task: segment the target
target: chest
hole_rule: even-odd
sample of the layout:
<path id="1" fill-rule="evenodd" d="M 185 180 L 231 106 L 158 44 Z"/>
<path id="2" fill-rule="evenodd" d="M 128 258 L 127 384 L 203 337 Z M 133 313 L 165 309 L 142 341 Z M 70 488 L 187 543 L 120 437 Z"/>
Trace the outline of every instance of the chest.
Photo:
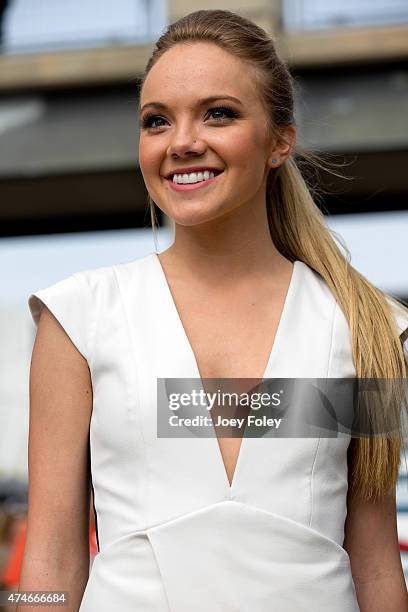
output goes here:
<path id="1" fill-rule="evenodd" d="M 202 379 L 232 378 L 237 379 L 252 379 L 248 381 L 240 380 L 239 385 L 241 392 L 248 390 L 255 384 L 264 378 L 272 352 L 287 293 L 288 287 L 269 287 L 256 291 L 256 298 L 245 292 L 228 297 L 207 299 L 197 291 L 188 293 L 173 286 L 172 295 L 186 338 L 193 352 L 198 370 Z M 232 482 L 242 443 L 242 437 L 221 437 L 216 430 L 219 446 L 228 480 Z M 218 386 L 212 381 L 204 382 L 207 391 L 216 390 L 208 388 Z M 223 413 L 223 409 L 218 409 L 216 415 Z M 212 414 L 213 421 L 216 416 Z"/>
<path id="2" fill-rule="evenodd" d="M 112 500 L 121 500 L 127 505 L 117 515 L 119 532 L 127 527 L 124 516 L 140 529 L 148 520 L 155 525 L 226 499 L 244 502 L 291 519 L 312 528 L 321 528 L 323 533 L 342 543 L 340 514 L 344 509 L 343 501 L 347 488 L 346 439 L 282 437 L 273 429 L 258 436 L 254 427 L 242 440 L 228 437 L 226 445 L 209 430 L 185 426 L 169 428 L 166 390 L 183 391 L 200 376 L 225 374 L 221 367 L 225 360 L 237 351 L 223 348 L 231 336 L 226 334 L 227 319 L 219 320 L 212 311 L 219 311 L 223 304 L 205 300 L 202 294 L 191 300 L 191 307 L 177 312 L 155 257 L 151 256 L 137 264 L 118 266 L 111 280 L 96 285 L 98 318 L 92 370 L 94 399 L 90 436 L 92 467 L 97 502 L 102 510 L 111 508 Z M 326 285 L 301 262 L 295 262 L 294 273 L 277 329 L 266 330 L 264 325 L 258 339 L 268 331 L 271 349 L 274 332 L 273 348 L 266 371 L 266 378 L 317 378 L 354 376 L 347 323 Z M 242 346 L 247 360 L 250 347 L 255 352 L 254 334 L 270 310 L 260 310 L 252 319 L 245 310 L 233 311 L 231 300 L 230 307 L 228 334 L 237 328 L 236 338 L 243 338 L 237 349 Z M 199 347 L 200 339 L 212 355 L 213 340 L 206 339 L 209 332 L 220 337 L 219 362 L 211 361 L 208 369 Z M 258 371 L 248 370 L 244 374 L 257 377 L 266 363 L 261 363 Z M 178 306 L 190 304 L 188 295 L 184 293 Z M 240 370 L 231 368 L 226 374 L 240 375 Z M 187 409 L 179 417 L 198 413 Z M 191 330 L 187 329 L 190 313 L 192 317 Z M 196 335 L 202 328 L 210 331 Z M 300 396 L 299 411 L 304 406 Z"/>
<path id="3" fill-rule="evenodd" d="M 266 292 L 254 299 L 246 295 L 223 301 L 201 299 L 198 295 L 187 299 L 174 293 L 175 304 L 188 342 L 194 354 L 198 369 L 202 378 L 262 378 L 275 338 L 283 306 L 285 295 L 281 292 Z"/>

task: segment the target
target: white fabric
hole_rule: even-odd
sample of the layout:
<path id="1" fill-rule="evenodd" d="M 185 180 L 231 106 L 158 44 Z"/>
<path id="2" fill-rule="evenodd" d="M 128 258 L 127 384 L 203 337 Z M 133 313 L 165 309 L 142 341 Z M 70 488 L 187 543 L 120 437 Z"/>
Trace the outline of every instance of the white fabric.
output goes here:
<path id="1" fill-rule="evenodd" d="M 346 514 L 348 437 L 295 439 L 243 438 L 232 486 L 228 482 L 217 438 L 157 438 L 157 377 L 199 378 L 198 366 L 175 306 L 161 264 L 155 252 L 132 262 L 79 272 L 30 296 L 29 305 L 36 323 L 43 303 L 52 311 L 90 365 L 94 399 L 90 430 L 91 464 L 100 551 L 95 558 L 79 612 L 135 612 L 328 612 L 359 612 L 348 555 L 342 547 Z M 284 308 L 264 378 L 355 377 L 347 321 L 323 279 L 302 262 L 296 260 Z"/>

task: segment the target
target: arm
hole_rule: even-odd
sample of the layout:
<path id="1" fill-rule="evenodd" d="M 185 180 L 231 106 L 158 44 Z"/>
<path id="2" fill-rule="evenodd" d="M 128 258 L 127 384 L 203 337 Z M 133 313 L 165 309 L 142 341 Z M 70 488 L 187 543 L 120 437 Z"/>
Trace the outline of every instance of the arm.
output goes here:
<path id="1" fill-rule="evenodd" d="M 44 306 L 41 315 L 32 355 L 30 374 L 30 407 L 28 459 L 29 467 L 29 496 L 26 543 L 20 578 L 19 590 L 45 590 L 68 591 L 68 606 L 63 608 L 68 612 L 78 611 L 89 574 L 89 517 L 90 493 L 89 448 L 88 442 L 90 417 L 92 409 L 92 390 L 90 373 L 87 362 L 75 347 L 62 327 L 49 310 Z M 17 611 L 40 610 L 44 607 L 32 606 L 17 607 Z M 60 610 L 60 606 L 47 606 L 47 610 Z"/>
<path id="2" fill-rule="evenodd" d="M 347 501 L 348 511 L 345 526 L 345 538 L 343 546 L 349 554 L 353 579 L 355 584 L 358 602 L 361 612 L 408 612 L 408 595 L 402 567 L 398 540 L 396 514 L 396 503 L 395 494 L 389 497 L 385 497 L 375 502 L 364 501 L 358 496 L 349 492 Z"/>

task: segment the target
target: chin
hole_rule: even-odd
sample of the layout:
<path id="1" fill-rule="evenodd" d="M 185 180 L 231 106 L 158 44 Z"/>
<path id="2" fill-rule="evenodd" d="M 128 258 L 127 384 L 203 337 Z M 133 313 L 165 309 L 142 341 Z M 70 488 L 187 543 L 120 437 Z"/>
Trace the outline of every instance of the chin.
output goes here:
<path id="1" fill-rule="evenodd" d="M 171 202 L 171 205 L 163 207 L 162 211 L 176 223 L 185 226 L 191 226 L 211 221 L 222 215 L 222 211 L 219 206 L 215 206 L 208 203 L 204 200 L 199 201 L 181 202 L 178 206 Z"/>
<path id="2" fill-rule="evenodd" d="M 183 215 L 179 214 L 169 215 L 176 224 L 182 226 L 187 227 L 191 227 L 205 223 L 210 222 L 217 217 L 209 215 L 192 213 Z"/>

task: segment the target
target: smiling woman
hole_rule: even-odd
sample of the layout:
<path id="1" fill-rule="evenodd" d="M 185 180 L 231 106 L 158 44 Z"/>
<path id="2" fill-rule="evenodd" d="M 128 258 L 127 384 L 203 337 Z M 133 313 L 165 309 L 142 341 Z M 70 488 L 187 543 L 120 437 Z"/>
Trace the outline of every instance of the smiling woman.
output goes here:
<path id="1" fill-rule="evenodd" d="M 28 544 L 20 588 L 72 590 L 72 608 L 81 612 L 142 611 L 149 612 L 317 612 L 400 612 L 407 609 L 407 595 L 398 549 L 394 500 L 402 440 L 401 421 L 407 365 L 404 344 L 408 322 L 408 309 L 369 283 L 350 263 L 331 234 L 298 167 L 292 79 L 269 34 L 237 13 L 202 9 L 170 25 L 157 42 L 140 83 L 140 166 L 148 192 L 153 228 L 156 205 L 175 222 L 175 241 L 169 249 L 127 263 L 79 272 L 29 296 L 30 311 L 39 327 L 32 362 L 30 489 Z M 241 417 L 222 404 L 221 431 L 232 428 L 232 436 L 219 435 L 216 412 L 182 404 L 182 425 L 169 408 L 170 391 L 185 392 L 193 380 L 201 395 L 215 384 L 234 392 L 251 393 L 270 379 L 292 379 L 295 390 L 302 379 L 356 378 L 392 378 L 387 404 L 373 401 L 367 409 L 372 436 L 340 427 L 342 420 L 320 429 L 318 437 L 294 437 L 285 416 L 276 420 L 257 412 Z M 88 580 L 84 542 L 88 467 L 94 494 L 99 549 Z M 297 394 L 288 403 L 300 419 L 307 417 Z M 236 435 L 235 427 L 250 422 L 249 436 Z M 171 417 L 172 435 L 162 435 Z M 90 428 L 90 464 L 87 457 L 88 424 Z M 312 404 L 306 412 L 315 416 L 319 406 Z"/>
<path id="2" fill-rule="evenodd" d="M 159 58 L 147 74 L 141 91 L 140 110 L 141 132 L 139 150 L 140 167 L 149 193 L 163 211 L 179 225 L 184 226 L 199 223 L 213 224 L 220 218 L 226 219 L 239 210 L 241 215 L 250 207 L 252 215 L 265 216 L 264 198 L 265 180 L 273 158 L 277 167 L 285 161 L 295 140 L 294 124 L 288 124 L 282 134 L 288 141 L 272 142 L 266 128 L 267 122 L 263 101 L 254 83 L 256 76 L 255 68 L 219 46 L 207 41 L 197 41 L 193 44 L 176 44 Z M 214 175 L 197 176 L 196 171 L 214 171 Z M 203 198 L 202 205 L 197 207 L 197 198 Z M 180 192 L 191 194 L 182 197 L 175 195 Z M 267 232 L 267 222 L 264 218 L 264 232 Z"/>

